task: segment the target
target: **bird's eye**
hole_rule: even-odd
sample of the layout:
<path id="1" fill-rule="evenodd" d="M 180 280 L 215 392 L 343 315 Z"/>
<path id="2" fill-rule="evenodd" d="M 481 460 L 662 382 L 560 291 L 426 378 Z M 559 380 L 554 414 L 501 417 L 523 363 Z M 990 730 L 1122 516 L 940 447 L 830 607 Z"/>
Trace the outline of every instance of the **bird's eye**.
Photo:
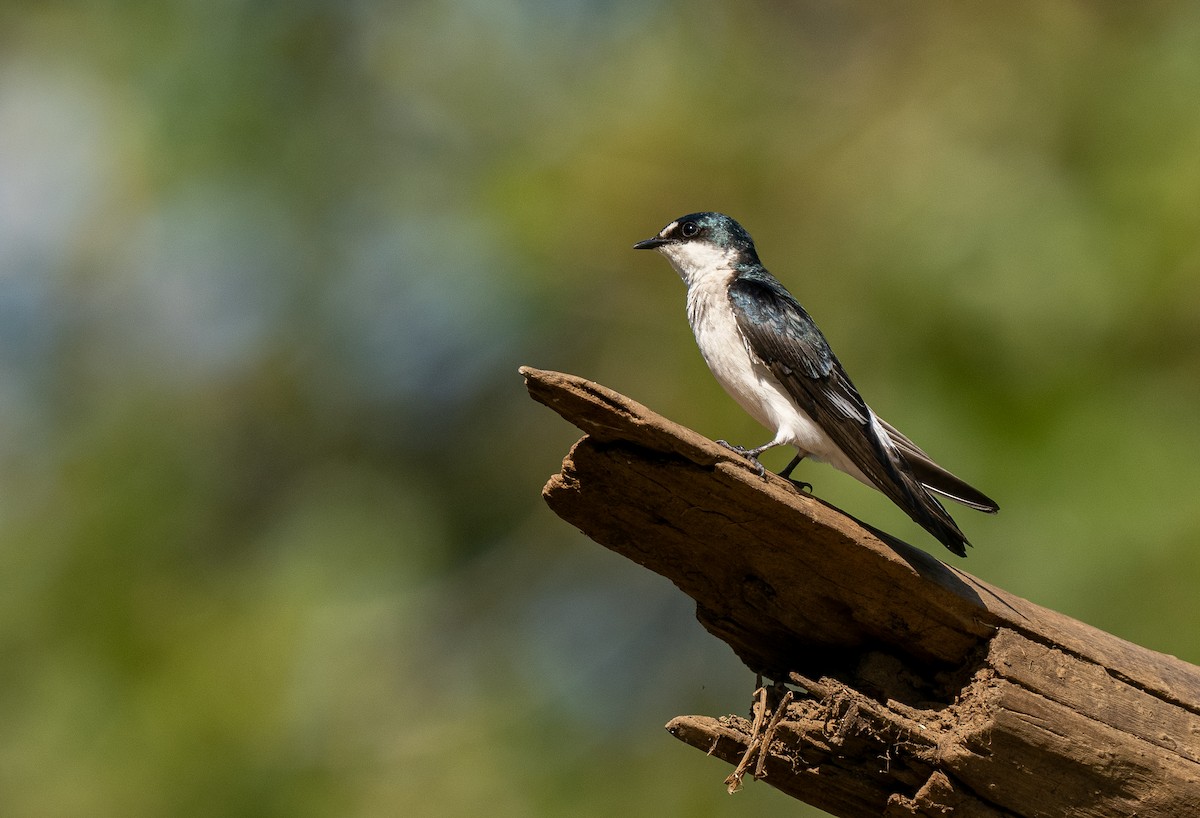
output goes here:
<path id="1" fill-rule="evenodd" d="M 688 221 L 690 222 L 685 222 L 681 225 L 680 230 L 681 234 L 686 238 L 691 238 L 695 236 L 700 232 L 700 228 L 697 223 Z"/>

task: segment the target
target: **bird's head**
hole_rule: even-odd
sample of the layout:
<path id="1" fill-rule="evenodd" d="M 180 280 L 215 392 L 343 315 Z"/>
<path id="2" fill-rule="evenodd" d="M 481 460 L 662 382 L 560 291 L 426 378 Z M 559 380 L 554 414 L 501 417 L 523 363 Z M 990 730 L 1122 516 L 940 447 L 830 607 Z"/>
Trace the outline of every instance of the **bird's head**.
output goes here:
<path id="1" fill-rule="evenodd" d="M 759 263 L 752 238 L 735 220 L 721 213 L 700 212 L 684 216 L 668 224 L 655 236 L 634 245 L 634 249 L 655 249 L 665 256 L 688 285 L 714 274 L 727 274 L 744 265 Z"/>

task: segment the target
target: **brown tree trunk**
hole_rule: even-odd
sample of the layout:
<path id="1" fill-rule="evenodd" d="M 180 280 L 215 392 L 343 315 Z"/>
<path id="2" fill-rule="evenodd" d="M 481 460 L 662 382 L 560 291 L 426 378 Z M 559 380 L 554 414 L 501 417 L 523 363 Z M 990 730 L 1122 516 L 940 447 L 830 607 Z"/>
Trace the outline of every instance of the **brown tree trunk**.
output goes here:
<path id="1" fill-rule="evenodd" d="M 667 729 L 687 743 L 737 765 L 730 787 L 748 773 L 793 796 L 839 816 L 1200 816 L 1200 667 L 1145 649 L 994 587 L 861 523 L 771 474 L 764 481 L 738 456 L 613 391 L 575 376 L 522 367 L 531 395 L 586 432 L 543 490 L 550 508 L 595 541 L 670 579 L 696 601 L 698 620 L 752 668 L 777 682 L 755 694 L 754 722 L 737 717 L 680 716 Z"/>

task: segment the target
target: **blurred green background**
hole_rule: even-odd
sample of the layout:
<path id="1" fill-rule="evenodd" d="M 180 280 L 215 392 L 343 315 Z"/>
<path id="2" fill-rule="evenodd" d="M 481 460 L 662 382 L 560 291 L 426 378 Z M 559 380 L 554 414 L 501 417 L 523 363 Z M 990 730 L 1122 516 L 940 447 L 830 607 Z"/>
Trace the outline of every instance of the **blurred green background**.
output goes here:
<path id="1" fill-rule="evenodd" d="M 955 512 L 976 547 L 963 567 L 1009 590 L 1161 651 L 1200 663 L 1200 502 L 1200 6 L 1194 3 L 751 3 L 510 0 L 440 2 L 8 2 L 0 6 L 0 812 L 7 816 L 671 816 L 818 815 L 760 783 L 726 797 L 726 766 L 671 739 L 661 727 L 674 714 L 746 712 L 754 676 L 692 619 L 692 606 L 666 582 L 590 543 L 544 508 L 538 492 L 579 433 L 525 396 L 517 365 L 562 369 L 598 380 L 707 435 L 755 445 L 766 437 L 709 377 L 685 322 L 682 285 L 662 259 L 629 248 L 681 213 L 724 210 L 748 226 L 766 263 L 811 310 L 872 405 L 941 461 L 1000 500 L 1000 516 Z M 953 559 L 880 496 L 821 465 L 804 466 L 820 495 L 946 559 Z"/>

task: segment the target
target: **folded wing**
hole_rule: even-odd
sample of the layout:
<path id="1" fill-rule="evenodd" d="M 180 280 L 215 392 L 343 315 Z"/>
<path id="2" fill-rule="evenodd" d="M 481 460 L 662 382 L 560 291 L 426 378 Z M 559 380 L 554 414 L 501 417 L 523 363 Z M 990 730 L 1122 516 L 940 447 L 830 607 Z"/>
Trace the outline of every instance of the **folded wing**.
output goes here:
<path id="1" fill-rule="evenodd" d="M 759 268 L 741 272 L 729 286 L 729 295 L 739 327 L 755 355 L 761 359 L 797 403 L 877 487 L 912 518 L 956 554 L 965 556 L 966 538 L 943 507 L 925 488 L 979 510 L 996 511 L 996 503 L 940 467 L 903 435 L 877 418 L 865 403 L 809 315 L 786 289 L 763 269 Z"/>

